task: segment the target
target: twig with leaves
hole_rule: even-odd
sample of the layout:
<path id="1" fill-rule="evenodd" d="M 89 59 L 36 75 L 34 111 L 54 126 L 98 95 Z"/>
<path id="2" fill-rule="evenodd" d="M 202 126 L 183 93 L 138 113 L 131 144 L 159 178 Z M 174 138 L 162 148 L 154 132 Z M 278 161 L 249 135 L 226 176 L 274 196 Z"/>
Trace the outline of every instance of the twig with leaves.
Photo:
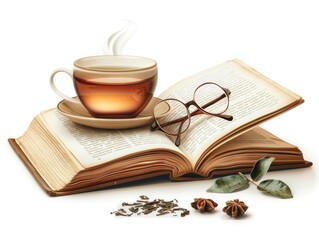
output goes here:
<path id="1" fill-rule="evenodd" d="M 238 174 L 226 176 L 215 180 L 213 184 L 207 191 L 208 192 L 224 193 L 228 193 L 245 189 L 249 187 L 249 183 L 254 184 L 257 188 L 259 190 L 275 196 L 287 199 L 288 198 L 293 198 L 292 192 L 287 184 L 280 180 L 274 179 L 270 179 L 262 181 L 258 184 L 257 182 L 261 180 L 268 171 L 272 163 L 276 159 L 273 157 L 265 156 L 257 161 L 254 166 L 250 174 L 251 179 L 246 176 L 240 172 Z"/>

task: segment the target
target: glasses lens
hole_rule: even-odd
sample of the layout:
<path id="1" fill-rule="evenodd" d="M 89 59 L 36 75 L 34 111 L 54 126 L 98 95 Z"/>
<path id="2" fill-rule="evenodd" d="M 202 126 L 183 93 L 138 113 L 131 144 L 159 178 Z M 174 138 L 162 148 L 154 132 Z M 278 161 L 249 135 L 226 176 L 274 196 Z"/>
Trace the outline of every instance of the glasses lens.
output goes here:
<path id="1" fill-rule="evenodd" d="M 207 113 L 210 114 L 216 115 L 221 114 L 227 110 L 229 103 L 229 97 L 225 90 L 221 87 L 218 85 L 214 83 L 205 83 L 197 88 L 194 94 L 194 99 L 195 101 L 202 110 Z"/>
<path id="2" fill-rule="evenodd" d="M 186 131 L 189 126 L 190 122 L 189 114 L 188 110 L 185 105 L 181 102 L 177 100 L 173 99 L 168 99 L 162 101 L 154 107 L 154 116 L 157 123 L 162 130 L 166 133 L 172 135 L 178 135 Z"/>

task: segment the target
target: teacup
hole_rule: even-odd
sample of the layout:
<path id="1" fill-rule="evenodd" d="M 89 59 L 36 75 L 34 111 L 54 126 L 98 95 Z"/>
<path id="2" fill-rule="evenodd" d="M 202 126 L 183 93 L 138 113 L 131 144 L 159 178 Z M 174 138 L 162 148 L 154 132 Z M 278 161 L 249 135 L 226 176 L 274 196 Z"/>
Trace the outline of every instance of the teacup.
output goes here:
<path id="1" fill-rule="evenodd" d="M 51 75 L 50 80 L 50 84 L 53 90 L 61 97 L 68 101 L 79 103 L 81 102 L 83 105 L 92 116 L 102 118 L 134 118 L 145 108 L 152 98 L 157 84 L 157 64 L 154 60 L 147 58 L 135 56 L 118 56 L 102 55 L 100 56 L 92 56 L 79 59 L 74 62 L 73 71 L 65 68 L 57 68 Z M 55 76 L 58 72 L 63 72 L 69 75 L 73 80 L 74 87 L 80 102 L 75 98 L 70 97 L 61 92 L 56 86 L 54 82 Z"/>

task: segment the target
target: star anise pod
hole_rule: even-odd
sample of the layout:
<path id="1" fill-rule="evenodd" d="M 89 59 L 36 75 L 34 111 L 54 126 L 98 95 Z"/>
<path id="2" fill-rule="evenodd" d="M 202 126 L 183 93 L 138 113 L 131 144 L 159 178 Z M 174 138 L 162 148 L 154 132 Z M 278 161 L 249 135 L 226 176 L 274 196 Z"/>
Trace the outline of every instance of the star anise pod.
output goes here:
<path id="1" fill-rule="evenodd" d="M 191 206 L 195 209 L 200 211 L 201 212 L 212 212 L 218 205 L 217 203 L 210 199 L 202 198 L 196 198 L 195 197 L 194 202 L 191 203 Z"/>
<path id="2" fill-rule="evenodd" d="M 244 202 L 240 201 L 238 200 L 240 199 L 236 199 L 232 201 L 231 200 L 226 202 L 226 206 L 221 210 L 224 212 L 228 215 L 235 218 L 244 215 L 245 211 L 249 208 L 248 207 Z"/>

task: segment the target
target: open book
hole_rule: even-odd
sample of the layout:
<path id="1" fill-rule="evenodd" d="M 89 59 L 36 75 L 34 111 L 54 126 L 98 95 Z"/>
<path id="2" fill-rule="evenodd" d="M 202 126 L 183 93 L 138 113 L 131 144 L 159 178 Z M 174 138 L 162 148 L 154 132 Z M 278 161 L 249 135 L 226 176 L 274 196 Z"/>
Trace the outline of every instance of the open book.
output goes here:
<path id="1" fill-rule="evenodd" d="M 151 132 L 148 126 L 123 130 L 110 130 L 91 128 L 74 123 L 54 109 L 44 111 L 35 117 L 27 131 L 21 137 L 14 139 L 8 139 L 11 145 L 33 174 L 44 189 L 51 195 L 61 195 L 93 190 L 136 180 L 162 175 L 168 175 L 173 180 L 209 179 L 215 175 L 250 171 L 256 160 L 266 155 L 273 156 L 277 159 L 272 163 L 272 169 L 284 169 L 311 166 L 312 163 L 304 160 L 302 153 L 297 147 L 282 140 L 263 129 L 255 126 L 266 120 L 290 109 L 302 103 L 304 99 L 267 78 L 238 60 L 232 60 L 189 77 L 172 86 L 159 96 L 163 99 L 173 97 L 185 102 L 191 101 L 193 90 L 203 82 L 214 82 L 231 90 L 230 104 L 226 113 L 235 117 L 231 122 L 219 118 L 206 115 L 200 115 L 192 118 L 190 128 L 183 134 L 181 143 L 178 148 L 174 143 L 174 139 L 160 131 Z"/>

